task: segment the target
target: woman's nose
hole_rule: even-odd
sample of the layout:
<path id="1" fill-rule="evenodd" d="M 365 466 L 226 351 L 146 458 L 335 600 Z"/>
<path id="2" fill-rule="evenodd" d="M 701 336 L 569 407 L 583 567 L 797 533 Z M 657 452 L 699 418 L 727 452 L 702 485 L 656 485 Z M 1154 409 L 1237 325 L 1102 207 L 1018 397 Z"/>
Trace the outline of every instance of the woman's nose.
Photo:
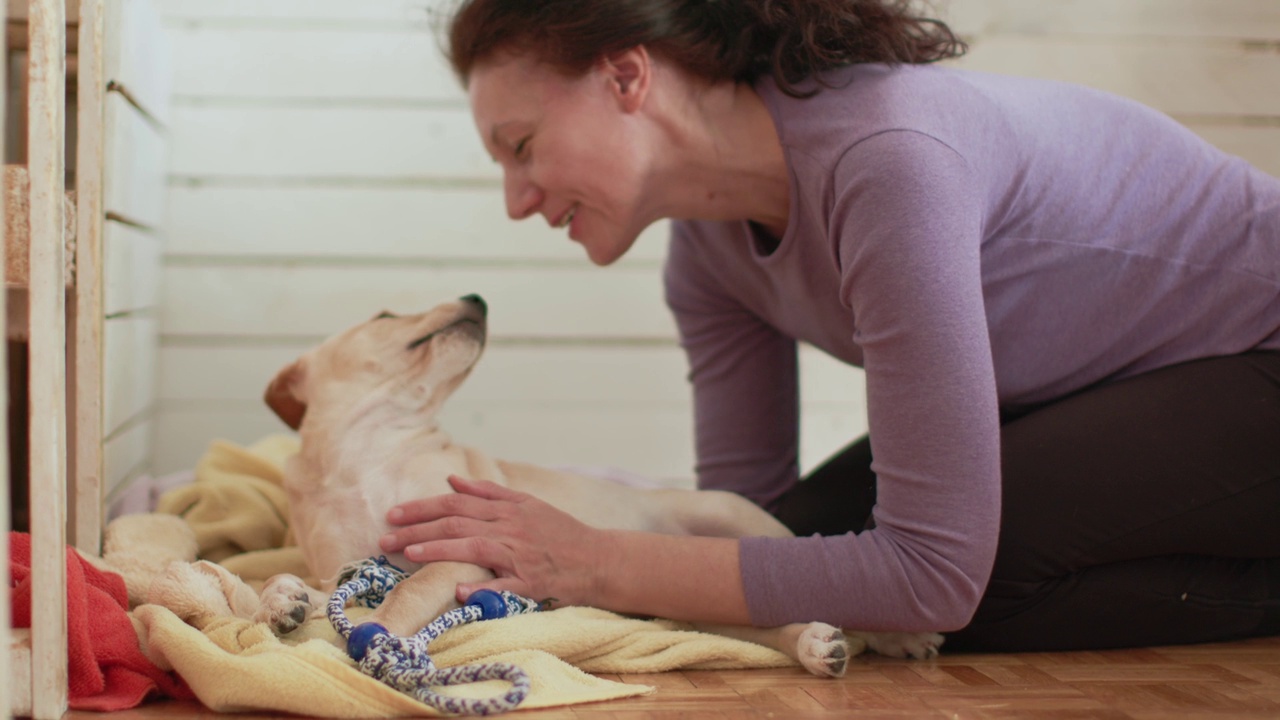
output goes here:
<path id="1" fill-rule="evenodd" d="M 535 213 L 541 201 L 542 195 L 540 189 L 526 178 L 519 172 L 507 172 L 504 176 L 504 189 L 506 206 L 509 217 L 514 220 L 521 220 Z"/>

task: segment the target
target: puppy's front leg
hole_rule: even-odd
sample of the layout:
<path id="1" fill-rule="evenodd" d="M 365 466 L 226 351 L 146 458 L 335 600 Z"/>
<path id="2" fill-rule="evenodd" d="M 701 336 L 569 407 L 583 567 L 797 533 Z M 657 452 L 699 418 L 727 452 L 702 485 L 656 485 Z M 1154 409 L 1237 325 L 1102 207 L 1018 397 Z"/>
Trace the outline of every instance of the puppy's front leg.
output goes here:
<path id="1" fill-rule="evenodd" d="M 278 635 L 284 635 L 298 628 L 310 617 L 323 615 L 327 604 L 328 594 L 309 586 L 300 578 L 291 574 L 277 574 L 268 579 L 263 586 L 258 607 L 250 618 L 256 622 L 266 622 Z"/>
<path id="2" fill-rule="evenodd" d="M 426 565 L 398 584 L 381 604 L 365 621 L 379 623 L 395 634 L 403 636 L 413 635 L 444 612 L 458 606 L 455 596 L 458 583 L 482 582 L 494 578 L 493 572 L 474 565 L 452 562 L 437 562 Z"/>

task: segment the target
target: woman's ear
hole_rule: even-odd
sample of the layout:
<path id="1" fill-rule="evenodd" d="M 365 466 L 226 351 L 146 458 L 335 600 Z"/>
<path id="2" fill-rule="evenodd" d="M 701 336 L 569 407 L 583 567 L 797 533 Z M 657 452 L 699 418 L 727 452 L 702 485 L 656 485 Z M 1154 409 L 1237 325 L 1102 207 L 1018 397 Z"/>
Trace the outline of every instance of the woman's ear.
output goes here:
<path id="1" fill-rule="evenodd" d="M 604 74 L 617 101 L 625 112 L 634 112 L 643 104 L 650 86 L 652 75 L 651 58 L 642 44 L 634 47 L 605 57 L 602 62 Z"/>

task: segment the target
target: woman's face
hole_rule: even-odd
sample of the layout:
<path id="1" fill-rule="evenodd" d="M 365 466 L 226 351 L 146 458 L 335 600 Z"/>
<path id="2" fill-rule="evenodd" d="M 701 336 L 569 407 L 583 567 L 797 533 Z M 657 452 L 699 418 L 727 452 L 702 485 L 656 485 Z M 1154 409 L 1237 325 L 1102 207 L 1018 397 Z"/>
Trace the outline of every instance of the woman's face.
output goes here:
<path id="1" fill-rule="evenodd" d="M 529 58 L 506 56 L 476 67 L 469 78 L 469 97 L 474 120 L 487 150 L 502 167 L 506 207 L 510 218 L 523 219 L 539 213 L 553 227 L 564 228 L 571 239 L 583 245 L 593 263 L 606 266 L 621 257 L 653 218 L 644 218 L 640 204 L 644 182 L 644 165 L 633 97 L 644 85 L 630 80 L 629 71 L 604 62 L 583 76 L 571 79 Z"/>

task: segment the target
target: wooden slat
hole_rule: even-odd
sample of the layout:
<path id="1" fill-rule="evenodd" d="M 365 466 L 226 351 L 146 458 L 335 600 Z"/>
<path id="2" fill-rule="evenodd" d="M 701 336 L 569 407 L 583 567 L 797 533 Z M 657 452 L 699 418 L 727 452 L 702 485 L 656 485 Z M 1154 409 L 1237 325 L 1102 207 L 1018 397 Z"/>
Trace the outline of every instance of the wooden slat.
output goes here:
<path id="1" fill-rule="evenodd" d="M 32 713 L 36 720 L 59 719 L 67 707 L 67 645 L 65 544 L 66 540 L 66 379 L 65 366 L 64 225 L 65 9 L 61 0 L 33 0 L 30 6 L 30 62 L 28 144 L 30 186 L 31 275 L 30 292 L 30 386 L 31 390 L 30 459 L 33 594 L 32 599 Z"/>
<path id="2" fill-rule="evenodd" d="M 0 658 L 0 669 L 5 669 L 4 675 L 0 677 L 0 689 L 5 689 L 3 704 L 0 708 L 0 717 L 23 717 L 31 715 L 31 635 L 29 629 L 10 630 L 7 621 L 0 624 L 0 638 L 5 642 L 0 647 L 6 648 L 4 656 Z M 0 601 L 0 608 L 7 608 L 9 602 L 5 593 L 6 598 Z M 8 541 L 7 536 L 0 542 L 0 547 L 7 548 Z"/>
<path id="3" fill-rule="evenodd" d="M 103 331 L 103 436 L 109 437 L 124 425 L 143 413 L 152 405 L 155 395 L 156 341 L 156 319 L 145 315 L 112 318 L 105 321 Z"/>
<path id="4" fill-rule="evenodd" d="M 11 592 L 2 592 L 0 596 L 0 698 L 0 718 L 7 720 L 16 712 L 29 711 L 29 696 L 24 702 L 21 696 L 29 693 L 30 681 L 28 676 L 30 668 L 29 651 L 21 655 L 18 650 L 20 644 L 11 629 Z M 0 558 L 5 558 L 0 564 L 0 587 L 11 588 L 10 550 L 8 529 L 12 527 L 10 460 L 8 417 L 7 411 L 0 420 L 0 468 Z M 9 68 L 7 47 L 0 65 L 0 138 L 8 137 L 6 128 Z M 9 400 L 8 393 L 9 362 L 6 353 L 0 353 L 0 376 L 7 380 L 0 388 L 0 399 L 7 408 Z M 9 292 L 3 278 L 6 272 L 4 264 L 0 264 L 0 286 L 7 289 L 0 293 L 0 322 L 8 322 L 7 296 Z M 8 198 L 7 181 L 4 173 L 0 173 L 0 202 Z M 7 223 L 0 223 L 0 247 L 8 248 L 6 227 Z M 0 25 L 7 25 L 8 6 L 0 6 Z"/>
<path id="5" fill-rule="evenodd" d="M 25 22 L 28 17 L 29 12 L 27 0 L 7 0 L 5 4 L 7 6 L 8 20 L 21 21 Z M 66 17 L 67 24 L 75 24 L 78 20 L 78 3 L 74 0 L 68 0 L 65 5 Z"/>
<path id="6" fill-rule="evenodd" d="M 26 288 L 30 281 L 30 186 L 28 170 L 24 165 L 7 164 L 3 166 L 4 182 L 4 221 L 6 242 L 4 247 L 5 287 Z M 75 229 L 74 193 L 68 193 L 64 202 L 65 242 L 68 248 L 74 247 Z M 69 250 L 64 253 L 65 260 L 64 281 L 69 288 L 75 281 L 74 253 Z M 24 319 L 21 325 L 27 325 Z"/>
<path id="7" fill-rule="evenodd" d="M 565 231 L 551 228 L 541 216 L 515 223 L 507 217 L 501 190 L 496 187 L 396 187 L 351 183 L 336 187 L 291 186 L 256 184 L 176 186 L 169 188 L 166 256 L 276 256 L 467 259 L 476 260 L 528 259 L 585 262 L 583 247 L 569 240 Z M 665 256 L 669 226 L 661 221 L 648 228 L 621 263 L 639 260 L 656 261 Z"/>
<path id="8" fill-rule="evenodd" d="M 467 266 L 443 267 L 412 263 L 390 263 L 373 267 L 289 266 L 167 266 L 163 295 L 163 336 L 326 336 L 337 329 L 368 318 L 383 308 L 400 312 L 419 311 L 444 300 L 475 292 L 491 301 L 490 330 L 493 337 L 531 336 L 629 338 L 675 338 L 674 326 L 663 301 L 659 268 L 599 268 L 584 264 L 573 269 L 517 266 L 481 268 Z"/>
<path id="9" fill-rule="evenodd" d="M 110 316 L 153 308 L 158 300 L 160 267 L 161 242 L 157 234 L 115 221 L 107 221 L 102 230 L 103 256 L 103 294 L 99 314 Z"/>
<path id="10" fill-rule="evenodd" d="M 104 81 L 103 47 L 105 18 L 103 0 L 80 0 L 80 13 L 83 21 L 78 30 L 80 72 L 77 79 L 77 90 L 76 256 L 79 268 L 74 296 L 75 337 L 73 456 L 74 495 L 72 545 L 91 555 L 100 554 L 103 499 L 102 414 L 102 326 L 104 289 L 103 280 L 103 237 Z"/>

